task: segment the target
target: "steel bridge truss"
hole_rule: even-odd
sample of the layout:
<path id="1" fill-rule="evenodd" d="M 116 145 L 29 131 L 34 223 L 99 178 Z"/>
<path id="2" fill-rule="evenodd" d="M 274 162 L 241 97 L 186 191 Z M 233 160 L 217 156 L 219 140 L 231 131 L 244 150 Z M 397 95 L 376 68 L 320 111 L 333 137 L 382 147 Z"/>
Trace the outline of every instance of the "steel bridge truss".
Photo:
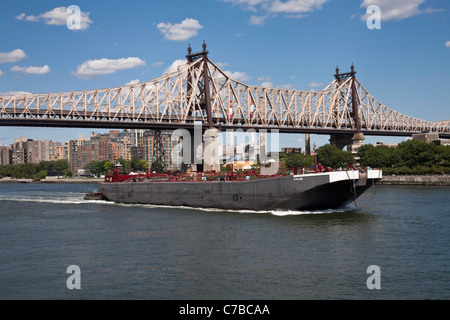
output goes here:
<path id="1" fill-rule="evenodd" d="M 281 132 L 320 133 L 324 134 L 360 132 L 371 135 L 410 135 L 423 132 L 438 133 L 444 136 L 450 135 L 450 121 L 434 122 L 419 119 L 402 114 L 384 105 L 371 95 L 355 77 L 337 78 L 321 91 L 310 91 L 270 88 L 247 85 L 233 79 L 210 60 L 205 53 L 187 61 L 175 70 L 156 79 L 138 84 L 100 90 L 15 96 L 0 96 L 0 126 L 41 126 L 58 127 L 71 126 L 75 127 L 160 129 L 165 128 L 190 128 L 200 121 L 205 126 L 223 129 L 277 129 Z"/>

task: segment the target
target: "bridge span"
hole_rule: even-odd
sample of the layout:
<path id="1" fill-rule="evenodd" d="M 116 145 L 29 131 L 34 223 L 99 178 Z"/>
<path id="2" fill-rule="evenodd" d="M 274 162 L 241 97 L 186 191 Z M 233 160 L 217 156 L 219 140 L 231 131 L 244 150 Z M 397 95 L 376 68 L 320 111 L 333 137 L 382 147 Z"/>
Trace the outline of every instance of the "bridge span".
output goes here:
<path id="1" fill-rule="evenodd" d="M 294 133 L 340 135 L 410 136 L 421 133 L 437 133 L 442 138 L 450 138 L 450 121 L 433 122 L 402 114 L 386 106 L 370 94 L 358 80 L 353 64 L 349 73 L 342 73 L 337 69 L 332 82 L 321 91 L 310 91 L 263 87 L 247 85 L 233 79 L 209 59 L 205 43 L 203 43 L 203 51 L 194 54 L 189 46 L 186 62 L 175 70 L 153 80 L 134 85 L 85 91 L 37 94 L 16 96 L 0 96 L 0 126 L 55 127 L 144 129 L 193 129 L 196 124 L 201 123 L 204 128 L 216 128 L 220 130 L 253 129 L 257 131 L 277 129 L 281 133 Z"/>

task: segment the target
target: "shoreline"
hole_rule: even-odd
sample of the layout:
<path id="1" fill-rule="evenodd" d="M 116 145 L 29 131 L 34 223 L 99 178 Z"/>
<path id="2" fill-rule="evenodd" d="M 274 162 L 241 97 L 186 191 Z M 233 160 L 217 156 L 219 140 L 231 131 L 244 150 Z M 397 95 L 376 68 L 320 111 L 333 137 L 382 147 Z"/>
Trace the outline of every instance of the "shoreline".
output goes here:
<path id="1" fill-rule="evenodd" d="M 379 185 L 399 185 L 422 186 L 450 186 L 450 175 L 384 175 L 382 180 L 377 183 Z M 100 183 L 104 181 L 104 179 L 50 179 L 38 181 L 34 181 L 31 179 L 18 179 L 4 178 L 0 179 L 0 183 L 12 183 L 55 184 L 96 184 Z"/>
<path id="2" fill-rule="evenodd" d="M 0 179 L 0 183 L 17 183 L 30 184 L 28 183 L 35 184 L 97 184 L 104 181 L 104 179 L 51 179 L 38 181 L 34 181 L 31 179 L 14 179 L 2 178 L 4 179 Z"/>
<path id="3" fill-rule="evenodd" d="M 376 184 L 381 185 L 399 185 L 420 186 L 450 186 L 450 175 L 384 175 L 381 181 Z"/>

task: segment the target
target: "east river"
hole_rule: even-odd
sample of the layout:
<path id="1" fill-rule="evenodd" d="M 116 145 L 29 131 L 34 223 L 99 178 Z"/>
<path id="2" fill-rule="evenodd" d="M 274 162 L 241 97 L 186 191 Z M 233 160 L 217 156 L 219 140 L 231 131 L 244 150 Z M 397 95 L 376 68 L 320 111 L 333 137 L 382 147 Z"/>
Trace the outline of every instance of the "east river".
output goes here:
<path id="1" fill-rule="evenodd" d="M 450 187 L 375 186 L 353 205 L 344 209 L 313 212 L 240 212 L 118 204 L 83 200 L 83 195 L 98 188 L 92 184 L 0 184 L 0 299 L 142 299 L 157 300 L 266 299 L 285 300 L 338 299 L 450 299 Z M 79 288 L 68 288 L 77 283 Z"/>

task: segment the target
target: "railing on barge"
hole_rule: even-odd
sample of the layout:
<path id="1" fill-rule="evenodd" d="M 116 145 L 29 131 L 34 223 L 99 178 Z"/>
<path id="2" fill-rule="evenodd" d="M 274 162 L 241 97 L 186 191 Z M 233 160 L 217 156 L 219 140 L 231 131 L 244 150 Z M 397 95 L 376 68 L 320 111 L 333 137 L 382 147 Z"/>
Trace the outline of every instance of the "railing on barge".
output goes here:
<path id="1" fill-rule="evenodd" d="M 120 172 L 120 168 L 115 168 L 114 173 L 105 176 L 105 182 L 109 183 L 128 182 L 126 183 L 139 182 L 196 182 L 219 181 L 239 181 L 263 179 L 293 175 L 296 175 L 300 172 L 304 174 L 309 173 L 330 172 L 331 169 L 322 167 L 317 169 L 306 168 L 280 169 L 276 175 L 261 175 L 258 170 L 244 170 L 237 172 L 195 172 L 181 173 L 177 172 L 163 173 L 147 173 L 125 174 Z"/>
<path id="2" fill-rule="evenodd" d="M 289 175 L 291 173 L 283 173 L 281 172 L 276 175 L 266 176 L 258 174 L 254 171 L 247 171 L 240 173 L 205 172 L 194 172 L 181 174 L 179 173 L 171 173 L 159 174 L 155 173 L 121 174 L 123 173 L 109 175 L 105 176 L 105 182 L 113 183 L 114 182 L 187 182 L 194 182 L 217 181 L 239 181 L 250 180 Z"/>

